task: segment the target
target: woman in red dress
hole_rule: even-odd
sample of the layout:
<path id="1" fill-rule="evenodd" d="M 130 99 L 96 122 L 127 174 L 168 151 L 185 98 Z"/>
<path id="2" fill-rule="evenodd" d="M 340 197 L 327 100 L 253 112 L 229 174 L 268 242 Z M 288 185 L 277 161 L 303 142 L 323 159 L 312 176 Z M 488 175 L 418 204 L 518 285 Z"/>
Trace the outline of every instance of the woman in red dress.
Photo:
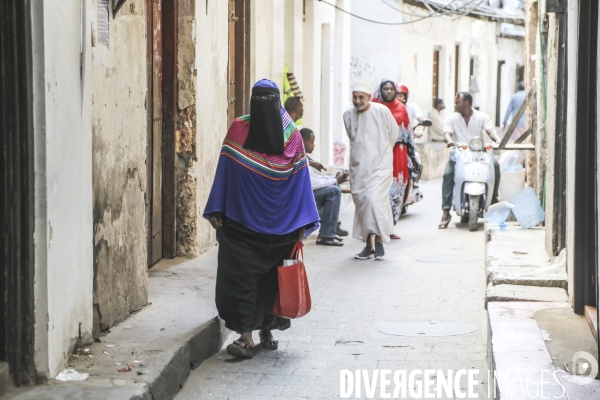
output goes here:
<path id="1" fill-rule="evenodd" d="M 393 148 L 393 178 L 394 178 L 390 192 L 390 198 L 395 226 L 401 214 L 408 183 L 410 171 L 410 160 L 408 152 L 408 146 L 414 146 L 414 140 L 408 112 L 404 104 L 396 99 L 396 86 L 394 81 L 390 79 L 383 79 L 378 89 L 374 94 L 372 100 L 389 108 L 399 127 L 398 137 L 395 145 Z M 391 235 L 391 239 L 401 239 L 395 233 Z"/>

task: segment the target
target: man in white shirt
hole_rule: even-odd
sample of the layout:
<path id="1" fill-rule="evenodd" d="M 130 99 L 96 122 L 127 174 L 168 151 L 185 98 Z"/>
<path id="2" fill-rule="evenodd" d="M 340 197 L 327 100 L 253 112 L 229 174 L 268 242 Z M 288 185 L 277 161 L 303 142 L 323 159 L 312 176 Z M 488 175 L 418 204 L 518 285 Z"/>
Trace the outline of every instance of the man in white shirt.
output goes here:
<path id="1" fill-rule="evenodd" d="M 449 147 L 455 146 L 459 143 L 468 144 L 473 137 L 481 137 L 482 131 L 485 130 L 491 139 L 497 143 L 501 140 L 493 130 L 494 126 L 489 116 L 482 112 L 475 110 L 472 106 L 472 97 L 470 93 L 466 92 L 459 92 L 455 99 L 455 108 L 456 112 L 448 116 L 445 123 L 444 130 L 444 139 Z M 452 205 L 452 200 L 454 185 L 454 170 L 455 162 L 450 159 L 446 166 L 443 179 L 442 194 L 442 206 L 443 214 L 442 219 L 438 227 L 445 230 L 451 220 L 450 212 Z M 494 163 L 495 173 L 495 186 L 492 198 L 492 204 L 497 202 L 500 173 L 498 162 L 492 157 Z"/>
<path id="2" fill-rule="evenodd" d="M 341 239 L 336 238 L 336 231 L 338 227 L 338 221 L 341 198 L 342 193 L 339 185 L 348 179 L 348 173 L 340 173 L 335 177 L 319 170 L 311 165 L 309 165 L 310 178 L 314 196 L 317 207 L 320 211 L 321 225 L 317 239 L 316 245 L 339 246 L 343 246 Z M 315 136 L 312 130 L 303 127 L 300 131 L 303 140 L 306 153 L 310 154 L 314 149 Z"/>

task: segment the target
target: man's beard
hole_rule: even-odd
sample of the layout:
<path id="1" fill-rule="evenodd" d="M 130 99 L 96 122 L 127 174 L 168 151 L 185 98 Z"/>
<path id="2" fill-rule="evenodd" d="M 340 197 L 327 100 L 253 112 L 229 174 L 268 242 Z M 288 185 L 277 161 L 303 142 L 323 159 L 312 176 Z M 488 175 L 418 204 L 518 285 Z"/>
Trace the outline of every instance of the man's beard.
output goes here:
<path id="1" fill-rule="evenodd" d="M 364 103 L 360 105 L 354 104 L 354 105 L 357 111 L 362 111 L 366 108 L 367 104 L 365 103 Z"/>

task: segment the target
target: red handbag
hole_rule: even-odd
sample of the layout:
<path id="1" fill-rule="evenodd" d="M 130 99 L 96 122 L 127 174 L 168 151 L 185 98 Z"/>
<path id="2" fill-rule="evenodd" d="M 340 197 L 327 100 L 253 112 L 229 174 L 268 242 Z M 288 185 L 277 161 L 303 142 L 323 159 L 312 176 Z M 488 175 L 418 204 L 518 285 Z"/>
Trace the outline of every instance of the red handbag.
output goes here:
<path id="1" fill-rule="evenodd" d="M 277 267 L 279 290 L 275 302 L 273 313 L 277 316 L 292 319 L 298 318 L 307 314 L 311 308 L 311 298 L 307 276 L 303 260 L 303 246 L 302 242 L 298 241 L 293 248 L 291 255 L 291 259 L 297 261 L 293 264 L 288 266 L 281 265 Z"/>

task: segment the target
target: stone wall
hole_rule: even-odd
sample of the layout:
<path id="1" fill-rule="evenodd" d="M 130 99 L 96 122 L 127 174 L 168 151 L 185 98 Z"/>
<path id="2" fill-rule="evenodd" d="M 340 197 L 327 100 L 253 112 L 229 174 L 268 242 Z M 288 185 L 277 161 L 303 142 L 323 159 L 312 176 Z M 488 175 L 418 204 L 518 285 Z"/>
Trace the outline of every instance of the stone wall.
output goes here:
<path id="1" fill-rule="evenodd" d="M 128 317 L 131 313 L 147 304 L 147 228 L 146 217 L 147 157 L 147 102 L 146 4 L 145 0 L 130 0 L 118 12 L 117 16 L 110 16 L 109 42 L 102 42 L 97 36 L 94 49 L 92 79 L 94 83 L 92 96 L 93 164 L 94 288 L 94 336 L 98 335 Z"/>
<path id="2" fill-rule="evenodd" d="M 196 135 L 197 130 L 196 119 L 196 81 L 197 77 L 196 60 L 196 45 L 195 0 L 178 0 L 178 46 L 177 50 L 179 95 L 177 103 L 178 109 L 176 133 L 176 147 L 177 195 L 176 213 L 177 223 L 177 257 L 196 257 L 199 253 L 199 245 L 197 239 L 198 208 L 202 205 L 196 203 L 197 181 L 197 158 Z"/>

